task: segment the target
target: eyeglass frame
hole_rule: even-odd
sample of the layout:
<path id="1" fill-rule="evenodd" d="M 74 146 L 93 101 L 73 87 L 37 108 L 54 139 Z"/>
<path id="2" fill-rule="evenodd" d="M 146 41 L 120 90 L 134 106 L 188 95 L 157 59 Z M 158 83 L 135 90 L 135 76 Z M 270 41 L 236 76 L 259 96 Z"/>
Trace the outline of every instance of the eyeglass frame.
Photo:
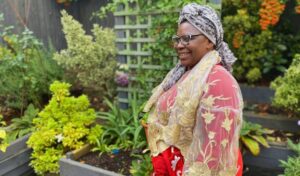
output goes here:
<path id="1" fill-rule="evenodd" d="M 204 34 L 193 34 L 195 35 L 191 34 L 187 34 L 189 35 L 183 35 L 179 37 L 180 36 L 174 35 L 172 36 L 172 40 L 174 45 L 178 45 L 181 41 L 181 44 L 185 45 L 184 46 L 188 45 L 190 41 L 195 39 L 195 37 L 203 35 L 204 37 Z M 188 41 L 184 41 L 183 37 L 187 37 Z"/>

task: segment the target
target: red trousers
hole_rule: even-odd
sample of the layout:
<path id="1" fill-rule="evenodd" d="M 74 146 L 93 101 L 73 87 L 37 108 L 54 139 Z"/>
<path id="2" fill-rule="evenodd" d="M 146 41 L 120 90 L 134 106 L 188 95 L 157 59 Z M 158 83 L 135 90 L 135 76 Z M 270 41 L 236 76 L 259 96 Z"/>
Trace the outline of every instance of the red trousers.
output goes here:
<path id="1" fill-rule="evenodd" d="M 184 161 L 183 157 L 180 152 L 180 150 L 175 147 L 171 146 L 163 152 L 158 155 L 159 156 L 152 157 L 153 171 L 153 172 L 152 176 L 181 176 L 184 163 Z M 237 165 L 238 169 L 236 176 L 242 176 L 243 168 L 243 163 L 242 156 L 240 151 L 238 151 L 238 161 Z"/>

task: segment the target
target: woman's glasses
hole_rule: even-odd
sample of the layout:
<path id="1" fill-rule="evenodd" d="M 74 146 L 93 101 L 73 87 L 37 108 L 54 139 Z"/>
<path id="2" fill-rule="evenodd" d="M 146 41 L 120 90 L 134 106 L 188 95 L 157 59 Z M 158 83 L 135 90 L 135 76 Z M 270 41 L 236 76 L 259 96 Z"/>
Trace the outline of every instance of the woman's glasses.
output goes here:
<path id="1" fill-rule="evenodd" d="M 185 45 L 185 46 L 189 44 L 190 40 L 196 39 L 194 38 L 201 35 L 202 35 L 204 34 L 199 34 L 193 35 L 189 34 L 191 35 L 185 35 L 178 37 L 180 36 L 174 35 L 172 38 L 172 42 L 173 40 L 174 45 L 178 45 L 179 43 L 180 41 L 181 43 L 181 44 Z"/>

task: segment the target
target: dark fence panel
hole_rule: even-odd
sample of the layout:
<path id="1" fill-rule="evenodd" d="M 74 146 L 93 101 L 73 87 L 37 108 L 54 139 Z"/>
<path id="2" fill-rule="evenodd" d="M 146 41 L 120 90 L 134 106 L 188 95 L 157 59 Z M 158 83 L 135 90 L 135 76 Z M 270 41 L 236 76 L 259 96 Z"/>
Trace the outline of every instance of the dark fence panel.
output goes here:
<path id="1" fill-rule="evenodd" d="M 8 26 L 10 25 L 14 26 L 16 32 L 20 32 L 24 30 L 24 25 L 26 25 L 29 29 L 33 31 L 36 36 L 41 39 L 46 45 L 50 41 L 56 49 L 61 49 L 66 47 L 66 43 L 62 32 L 62 28 L 60 20 L 60 11 L 64 9 L 82 24 L 89 34 L 91 28 L 94 23 L 97 23 L 105 27 L 113 27 L 114 20 L 112 16 L 102 20 L 96 19 L 90 20 L 92 13 L 98 10 L 107 3 L 107 0 L 79 0 L 78 2 L 72 3 L 68 6 L 61 5 L 56 3 L 55 0 L 0 0 L 0 13 L 3 13 L 5 18 L 4 25 Z"/>

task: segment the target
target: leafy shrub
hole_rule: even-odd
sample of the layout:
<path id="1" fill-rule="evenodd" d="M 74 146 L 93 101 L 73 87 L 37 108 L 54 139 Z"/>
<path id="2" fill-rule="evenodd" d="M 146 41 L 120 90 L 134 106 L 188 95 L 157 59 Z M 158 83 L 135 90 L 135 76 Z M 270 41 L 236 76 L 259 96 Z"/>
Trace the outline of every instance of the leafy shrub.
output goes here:
<path id="1" fill-rule="evenodd" d="M 20 34 L 13 34 L 12 31 L 13 27 L 4 27 L 0 25 L 0 36 L 5 44 L 0 43 L 0 93 L 0 97 L 4 99 L 5 106 L 15 108 L 21 109 L 21 111 L 31 103 L 38 107 L 42 107 L 44 97 L 50 94 L 48 90 L 49 85 L 56 79 L 61 79 L 62 75 L 62 70 L 52 58 L 52 51 L 47 51 L 45 47 L 34 37 L 32 32 L 26 29 Z M 0 14 L 0 23 L 1 23 L 3 19 Z"/>
<path id="2" fill-rule="evenodd" d="M 116 67 L 116 58 L 115 35 L 112 29 L 104 29 L 95 24 L 92 30 L 93 36 L 87 35 L 83 29 L 81 24 L 72 18 L 72 16 L 68 15 L 66 11 L 62 11 L 62 19 L 63 31 L 65 35 L 68 47 L 68 48 L 57 53 L 54 55 L 54 59 L 68 71 L 72 76 L 75 75 L 80 85 L 86 88 L 110 95 L 114 89 L 113 84 L 114 75 Z"/>
<path id="3" fill-rule="evenodd" d="M 261 126 L 261 125 L 245 121 L 244 120 L 240 135 L 240 140 L 243 145 L 254 155 L 257 156 L 260 152 L 260 148 L 259 144 L 263 145 L 265 147 L 269 147 L 268 143 L 265 138 L 264 135 L 268 133 L 268 131 Z"/>
<path id="4" fill-rule="evenodd" d="M 279 175 L 282 176 L 296 176 L 300 175 L 300 143 L 294 145 L 292 141 L 288 139 L 288 147 L 290 148 L 297 153 L 297 156 L 293 157 L 288 157 L 288 160 L 286 161 L 280 160 L 281 166 L 282 167 L 284 168 L 284 174 Z"/>
<path id="5" fill-rule="evenodd" d="M 284 75 L 277 78 L 271 83 L 271 89 L 272 87 L 275 91 L 275 95 L 273 100 L 273 104 L 278 107 L 282 107 L 286 109 L 294 112 L 298 114 L 300 113 L 300 91 L 299 87 L 300 83 L 300 54 L 296 54 L 294 58 L 292 63 Z"/>
<path id="6" fill-rule="evenodd" d="M 36 173 L 41 175 L 48 172 L 53 173 L 58 173 L 59 169 L 58 160 L 67 152 L 74 149 L 78 149 L 88 142 L 89 143 L 96 143 L 94 138 L 99 138 L 102 132 L 100 126 L 91 127 L 96 117 L 95 111 L 89 107 L 89 102 L 87 96 L 83 95 L 75 97 L 70 96 L 69 88 L 72 85 L 55 81 L 49 88 L 53 95 L 48 105 L 39 113 L 38 118 L 35 118 L 33 122 L 35 126 L 35 130 L 30 137 L 27 143 L 33 150 L 32 157 L 31 155 L 32 160 L 30 164 L 34 169 Z"/>

